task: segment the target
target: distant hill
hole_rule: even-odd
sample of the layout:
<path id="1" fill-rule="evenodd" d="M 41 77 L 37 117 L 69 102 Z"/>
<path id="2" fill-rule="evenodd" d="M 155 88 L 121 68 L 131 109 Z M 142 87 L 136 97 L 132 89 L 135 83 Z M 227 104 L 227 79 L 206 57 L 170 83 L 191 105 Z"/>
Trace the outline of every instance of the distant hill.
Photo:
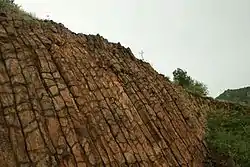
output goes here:
<path id="1" fill-rule="evenodd" d="M 215 98 L 219 100 L 223 100 L 239 103 L 245 105 L 250 105 L 250 87 L 243 87 L 245 88 L 233 89 L 229 89 L 225 91 L 217 97 Z"/>

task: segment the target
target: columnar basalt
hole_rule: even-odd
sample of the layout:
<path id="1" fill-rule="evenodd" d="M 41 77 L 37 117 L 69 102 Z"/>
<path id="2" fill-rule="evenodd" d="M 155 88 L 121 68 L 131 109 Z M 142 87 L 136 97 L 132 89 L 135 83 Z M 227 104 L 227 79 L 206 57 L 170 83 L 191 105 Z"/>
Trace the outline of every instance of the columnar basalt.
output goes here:
<path id="1" fill-rule="evenodd" d="M 195 166 L 203 166 L 203 161 L 206 155 L 206 149 L 204 139 L 205 116 L 213 104 L 213 100 L 198 98 L 193 95 L 188 94 L 182 89 L 173 85 L 153 69 L 150 65 L 135 58 L 129 48 L 125 48 L 119 44 L 110 43 L 101 36 L 86 35 L 73 33 L 60 24 L 49 22 L 29 22 L 14 16 L 12 17 L 2 13 L 0 20 L 0 125 L 0 166 L 36 166 L 40 167 L 49 166 L 59 166 L 64 167 L 77 166 L 81 167 L 88 166 Z"/>

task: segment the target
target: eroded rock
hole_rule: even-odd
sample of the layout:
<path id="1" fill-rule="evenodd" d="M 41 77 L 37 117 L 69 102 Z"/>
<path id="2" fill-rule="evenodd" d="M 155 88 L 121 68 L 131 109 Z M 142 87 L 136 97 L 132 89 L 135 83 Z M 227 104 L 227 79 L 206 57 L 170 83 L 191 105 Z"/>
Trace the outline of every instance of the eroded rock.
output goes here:
<path id="1" fill-rule="evenodd" d="M 230 104 L 188 94 L 182 89 L 173 85 L 158 73 L 148 64 L 136 59 L 129 48 L 124 48 L 120 43 L 116 44 L 107 42 L 103 37 L 90 35 L 74 34 L 59 24 L 50 23 L 52 27 L 32 24 L 23 20 L 18 20 L 2 24 L 1 19 L 5 18 L 5 14 L 0 13 L 0 42 L 1 46 L 0 63 L 0 113 L 1 118 L 0 153 L 0 166 L 89 166 L 194 166 L 201 167 L 206 154 L 206 149 L 203 144 L 205 119 L 206 113 L 215 106 L 224 107 L 237 107 Z"/>

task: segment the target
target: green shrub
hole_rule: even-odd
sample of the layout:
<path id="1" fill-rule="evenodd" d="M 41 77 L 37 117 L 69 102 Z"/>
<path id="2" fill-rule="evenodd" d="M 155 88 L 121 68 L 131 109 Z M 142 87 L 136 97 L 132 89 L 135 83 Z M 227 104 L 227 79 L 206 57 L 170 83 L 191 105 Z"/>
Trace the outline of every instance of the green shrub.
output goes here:
<path id="1" fill-rule="evenodd" d="M 218 111 L 209 114 L 207 128 L 207 132 L 206 139 L 208 146 L 214 149 L 218 153 L 222 155 L 226 155 L 234 159 L 237 164 L 243 167 L 250 167 L 250 115 L 243 111 L 234 111 Z"/>
<path id="2" fill-rule="evenodd" d="M 188 72 L 179 68 L 177 68 L 177 69 L 173 71 L 173 81 L 174 83 L 182 86 L 186 91 L 202 96 L 207 96 L 209 92 L 207 86 L 201 82 L 195 80 L 186 73 Z"/>

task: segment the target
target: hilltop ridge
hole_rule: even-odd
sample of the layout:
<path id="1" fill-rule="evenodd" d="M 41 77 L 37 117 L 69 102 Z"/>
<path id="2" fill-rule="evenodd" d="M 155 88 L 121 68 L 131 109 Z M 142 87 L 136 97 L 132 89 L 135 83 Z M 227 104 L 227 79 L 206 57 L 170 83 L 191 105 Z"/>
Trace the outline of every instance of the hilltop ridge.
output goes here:
<path id="1" fill-rule="evenodd" d="M 224 100 L 232 102 L 237 103 L 244 105 L 250 105 L 250 87 L 243 87 L 245 88 L 233 89 L 229 89 L 225 91 L 217 97 L 215 98 L 218 100 Z"/>

